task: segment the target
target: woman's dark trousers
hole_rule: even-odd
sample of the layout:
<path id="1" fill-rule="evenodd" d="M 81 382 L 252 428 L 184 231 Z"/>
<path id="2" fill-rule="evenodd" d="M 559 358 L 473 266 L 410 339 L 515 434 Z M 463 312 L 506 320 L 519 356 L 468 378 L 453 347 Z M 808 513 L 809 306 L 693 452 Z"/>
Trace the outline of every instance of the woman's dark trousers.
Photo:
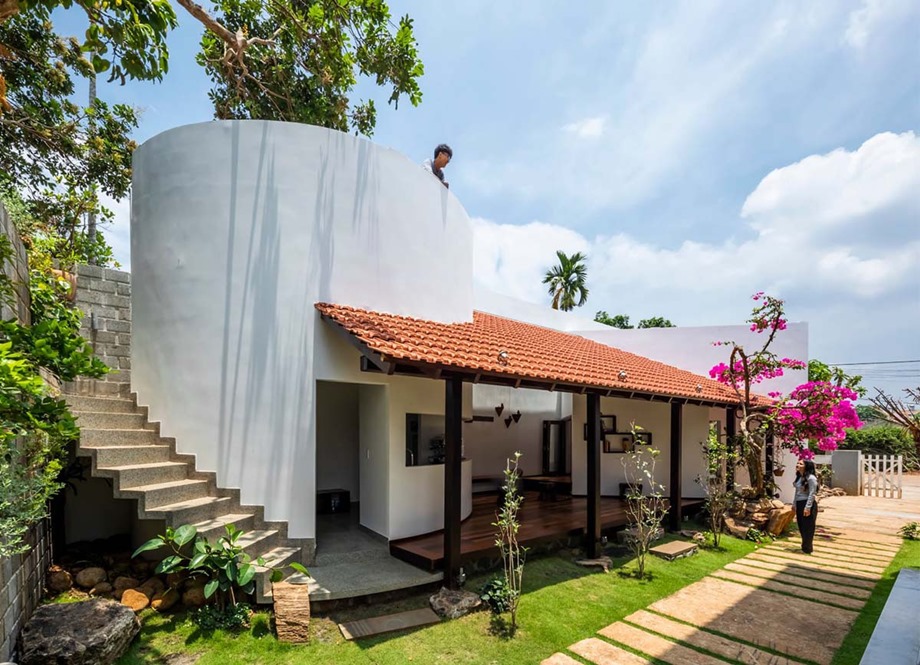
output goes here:
<path id="1" fill-rule="evenodd" d="M 809 517 L 804 516 L 804 511 L 807 500 L 801 500 L 796 502 L 795 506 L 797 523 L 800 532 L 802 543 L 802 551 L 806 553 L 812 553 L 813 547 L 813 540 L 816 526 L 817 508 L 817 502 L 814 502 Z"/>

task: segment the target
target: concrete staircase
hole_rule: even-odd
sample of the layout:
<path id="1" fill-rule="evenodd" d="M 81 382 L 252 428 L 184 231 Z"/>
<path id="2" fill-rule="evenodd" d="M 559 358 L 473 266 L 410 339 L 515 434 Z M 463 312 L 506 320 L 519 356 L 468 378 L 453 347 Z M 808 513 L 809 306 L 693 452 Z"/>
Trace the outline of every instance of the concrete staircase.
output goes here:
<path id="1" fill-rule="evenodd" d="M 100 382 L 96 386 L 103 395 L 86 395 L 88 386 L 83 382 L 78 393 L 65 396 L 82 430 L 77 455 L 91 458 L 93 476 L 112 479 L 115 498 L 136 500 L 139 519 L 159 520 L 172 527 L 188 524 L 196 525 L 199 534 L 213 542 L 222 535 L 227 524 L 232 524 L 245 532 L 238 541 L 252 558 L 264 557 L 266 565 L 281 568 L 292 562 L 303 562 L 301 542 L 287 538 L 286 523 L 264 521 L 262 507 L 240 505 L 238 491 L 217 488 L 215 474 L 196 471 L 194 456 L 176 453 L 175 439 L 161 436 L 159 424 L 148 420 L 146 407 L 138 406 L 134 395 L 128 398 L 114 394 L 111 385 Z M 256 602 L 271 603 L 271 586 L 267 570 L 256 578 Z"/>

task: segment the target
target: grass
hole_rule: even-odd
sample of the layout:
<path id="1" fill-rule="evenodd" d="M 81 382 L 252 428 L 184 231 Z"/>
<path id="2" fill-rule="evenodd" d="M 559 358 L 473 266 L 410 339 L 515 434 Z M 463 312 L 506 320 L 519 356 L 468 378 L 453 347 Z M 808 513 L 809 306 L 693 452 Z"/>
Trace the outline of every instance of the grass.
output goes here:
<path id="1" fill-rule="evenodd" d="M 343 641 L 336 623 L 427 606 L 427 593 L 392 603 L 360 607 L 332 613 L 327 617 L 314 617 L 311 623 L 312 641 L 309 645 L 282 644 L 265 630 L 266 617 L 256 615 L 254 631 L 235 634 L 222 631 L 203 633 L 182 614 L 160 616 L 148 609 L 142 616 L 143 629 L 127 654 L 118 663 L 124 665 L 158 663 L 208 665 L 262 664 L 267 665 L 351 664 L 462 663 L 495 664 L 534 663 L 594 633 L 601 628 L 676 591 L 757 548 L 753 542 L 724 537 L 720 551 L 704 550 L 694 556 L 669 563 L 651 556 L 647 563 L 647 579 L 640 581 L 631 575 L 634 567 L 626 557 L 614 560 L 614 568 L 608 575 L 577 566 L 571 557 L 562 554 L 535 559 L 526 565 L 519 615 L 519 629 L 514 639 L 501 636 L 487 610 L 414 631 L 402 631 L 351 642 Z M 476 591 L 490 576 L 470 578 L 466 588 Z"/>
<path id="2" fill-rule="evenodd" d="M 831 665 L 858 665 L 897 577 L 898 571 L 904 568 L 920 568 L 920 541 L 912 540 L 905 540 L 898 553 L 886 569 L 882 578 L 876 586 L 834 659 Z"/>

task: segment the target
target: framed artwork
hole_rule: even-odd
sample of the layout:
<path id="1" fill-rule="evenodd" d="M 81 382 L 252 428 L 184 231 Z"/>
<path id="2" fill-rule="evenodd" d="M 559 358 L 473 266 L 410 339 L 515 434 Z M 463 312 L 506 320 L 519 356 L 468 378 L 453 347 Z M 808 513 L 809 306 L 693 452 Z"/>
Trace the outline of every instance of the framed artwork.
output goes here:
<path id="1" fill-rule="evenodd" d="M 615 433 L 617 428 L 616 425 L 616 415 L 601 415 L 600 419 L 601 421 L 601 438 L 604 442 L 606 435 Z M 587 442 L 587 423 L 585 423 L 584 428 L 583 439 Z"/>

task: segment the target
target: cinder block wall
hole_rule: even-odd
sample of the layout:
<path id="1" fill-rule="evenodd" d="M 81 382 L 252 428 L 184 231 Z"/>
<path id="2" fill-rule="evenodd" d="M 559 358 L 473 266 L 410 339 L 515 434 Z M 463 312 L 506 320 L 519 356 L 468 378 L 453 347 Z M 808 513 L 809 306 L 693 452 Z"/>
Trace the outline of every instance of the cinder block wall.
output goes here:
<path id="1" fill-rule="evenodd" d="M 51 552 L 50 531 L 46 520 L 33 527 L 26 541 L 32 546 L 26 554 L 3 558 L 0 562 L 0 661 L 8 661 L 13 659 L 21 629 L 38 606 L 43 595 L 45 573 L 51 564 Z"/>
<path id="2" fill-rule="evenodd" d="M 76 393 L 103 396 L 127 396 L 130 392 L 131 361 L 130 356 L 131 332 L 131 273 L 96 266 L 82 265 L 77 267 L 77 284 L 75 304 L 84 314 L 80 332 L 93 346 L 95 354 L 113 370 L 100 381 L 78 379 L 70 389 Z"/>
<path id="3" fill-rule="evenodd" d="M 45 573 L 51 562 L 50 530 L 44 521 L 32 528 L 26 540 L 32 548 L 25 554 L 0 559 L 0 661 L 8 661 L 12 658 L 22 625 L 30 618 L 42 597 Z M 4 318 L 15 317 L 21 322 L 29 323 L 28 265 L 26 251 L 5 209 L 0 204 L 0 233 L 8 237 L 14 250 L 13 261 L 3 269 L 15 284 L 15 306 L 13 310 L 4 305 L 1 313 Z"/>

